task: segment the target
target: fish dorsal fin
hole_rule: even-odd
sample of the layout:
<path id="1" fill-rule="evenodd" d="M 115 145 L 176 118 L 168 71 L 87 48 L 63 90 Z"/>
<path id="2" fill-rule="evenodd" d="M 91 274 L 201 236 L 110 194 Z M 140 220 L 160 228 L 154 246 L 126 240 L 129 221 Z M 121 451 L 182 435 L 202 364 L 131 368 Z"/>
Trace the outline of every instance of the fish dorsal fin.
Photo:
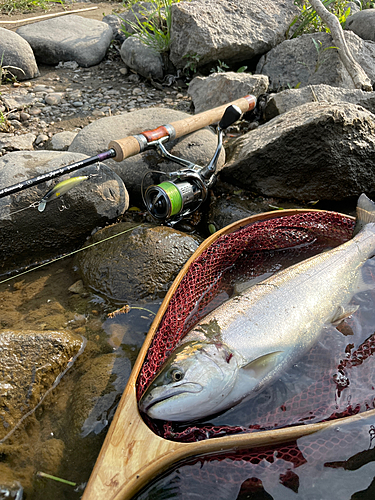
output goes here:
<path id="1" fill-rule="evenodd" d="M 353 232 L 353 236 L 359 233 L 364 226 L 369 223 L 375 223 L 375 203 L 363 193 L 358 199 L 357 208 L 357 215 L 356 224 Z"/>
<path id="2" fill-rule="evenodd" d="M 259 377 L 263 374 L 272 370 L 275 366 L 277 362 L 278 355 L 284 351 L 276 351 L 261 356 L 241 367 L 241 369 L 246 370 L 246 371 L 250 370 L 254 372 L 254 376 Z"/>
<path id="3" fill-rule="evenodd" d="M 358 310 L 359 306 L 359 305 L 352 304 L 345 307 L 341 305 L 338 306 L 335 311 L 330 321 L 330 322 L 333 326 L 337 326 L 344 320 L 353 314 Z"/>

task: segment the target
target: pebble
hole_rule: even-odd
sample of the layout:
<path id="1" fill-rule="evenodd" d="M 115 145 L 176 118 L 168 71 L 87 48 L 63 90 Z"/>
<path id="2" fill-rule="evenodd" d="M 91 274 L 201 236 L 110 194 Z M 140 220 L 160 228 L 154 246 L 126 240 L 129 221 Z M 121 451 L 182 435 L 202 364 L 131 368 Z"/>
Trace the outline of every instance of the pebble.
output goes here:
<path id="1" fill-rule="evenodd" d="M 63 94 L 61 93 L 49 93 L 45 98 L 46 105 L 47 104 L 52 105 L 59 105 L 61 102 L 63 98 Z"/>
<path id="2" fill-rule="evenodd" d="M 39 144 L 43 143 L 49 139 L 49 137 L 45 134 L 39 134 L 36 139 L 35 142 L 36 145 L 41 145 Z"/>
<path id="3" fill-rule="evenodd" d="M 94 120 L 143 108 L 159 106 L 166 106 L 185 111 L 189 111 L 190 98 L 184 93 L 170 88 L 162 90 L 156 89 L 148 82 L 138 75 L 123 67 L 122 61 L 108 61 L 102 63 L 94 69 L 79 68 L 75 63 L 62 63 L 54 70 L 55 74 L 41 81 L 41 77 L 31 81 L 21 83 L 17 85 L 10 84 L 2 87 L 0 95 L 0 112 L 12 114 L 7 115 L 11 128 L 5 132 L 8 139 L 0 138 L 0 155 L 12 150 L 33 149 L 33 144 L 43 149 L 47 142 L 49 148 L 65 150 L 72 139 L 70 135 L 58 137 L 61 131 L 72 133 L 77 124 L 72 125 L 71 120 L 84 119 Z M 56 136 L 55 145 L 52 147 L 52 139 Z M 60 73 L 60 68 L 64 68 L 64 74 Z"/>

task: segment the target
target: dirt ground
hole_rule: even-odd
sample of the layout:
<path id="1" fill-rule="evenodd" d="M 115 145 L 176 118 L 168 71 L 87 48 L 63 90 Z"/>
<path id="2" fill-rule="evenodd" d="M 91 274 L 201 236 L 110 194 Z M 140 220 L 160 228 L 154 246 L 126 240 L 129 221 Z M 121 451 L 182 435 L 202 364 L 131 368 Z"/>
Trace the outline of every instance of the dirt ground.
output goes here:
<path id="1" fill-rule="evenodd" d="M 86 18 L 96 19 L 101 21 L 104 16 L 114 13 L 119 13 L 126 10 L 122 3 L 109 1 L 105 2 L 96 2 L 94 0 L 89 2 L 70 2 L 63 5 L 59 4 L 51 4 L 51 6 L 47 12 L 39 8 L 34 9 L 32 12 L 20 13 L 13 13 L 9 15 L 0 14 L 0 27 L 6 28 L 14 31 L 21 26 L 34 22 L 53 17 L 52 14 L 69 13 L 79 10 L 81 12 L 75 12 L 79 15 Z M 37 17 L 40 19 L 35 19 Z"/>

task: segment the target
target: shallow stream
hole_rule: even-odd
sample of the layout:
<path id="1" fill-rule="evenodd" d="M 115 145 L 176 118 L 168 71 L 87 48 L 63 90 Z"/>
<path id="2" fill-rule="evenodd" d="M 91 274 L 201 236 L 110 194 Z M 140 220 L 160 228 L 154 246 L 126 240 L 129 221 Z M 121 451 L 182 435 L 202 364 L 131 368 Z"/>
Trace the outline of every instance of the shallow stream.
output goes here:
<path id="1" fill-rule="evenodd" d="M 1 331 L 67 331 L 87 339 L 86 346 L 55 388 L 47 394 L 41 405 L 35 409 L 9 437 L 0 441 L 0 487 L 14 483 L 14 493 L 17 489 L 17 482 L 21 483 L 24 490 L 24 497 L 32 500 L 50 498 L 55 500 L 80 498 L 83 488 L 89 477 L 117 404 L 125 386 L 133 364 L 160 303 L 130 309 L 127 313 L 118 314 L 113 317 L 107 316 L 118 308 L 84 289 L 73 269 L 73 258 L 68 258 L 0 284 L 0 311 Z M 39 472 L 50 474 L 77 483 L 74 487 L 49 479 L 39 477 Z M 77 293 L 68 290 L 74 284 L 73 288 Z M 1 414 L 7 410 L 1 407 Z M 17 374 L 12 374 L 14 380 Z"/>

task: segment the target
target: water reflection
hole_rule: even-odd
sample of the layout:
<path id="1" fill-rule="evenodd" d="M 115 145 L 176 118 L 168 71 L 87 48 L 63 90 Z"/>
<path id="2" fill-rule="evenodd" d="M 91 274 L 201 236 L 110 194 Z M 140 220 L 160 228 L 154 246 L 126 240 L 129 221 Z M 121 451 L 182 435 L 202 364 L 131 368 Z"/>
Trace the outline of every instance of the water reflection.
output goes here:
<path id="1" fill-rule="evenodd" d="M 322 431 L 279 446 L 239 451 L 224 455 L 204 456 L 180 463 L 132 499 L 135 500 L 184 499 L 225 500 L 265 499 L 282 500 L 316 500 L 320 499 L 341 500 L 347 499 L 366 500 L 374 499 L 375 451 L 373 438 L 374 433 L 375 415 L 354 420 L 338 425 L 334 424 Z"/>

